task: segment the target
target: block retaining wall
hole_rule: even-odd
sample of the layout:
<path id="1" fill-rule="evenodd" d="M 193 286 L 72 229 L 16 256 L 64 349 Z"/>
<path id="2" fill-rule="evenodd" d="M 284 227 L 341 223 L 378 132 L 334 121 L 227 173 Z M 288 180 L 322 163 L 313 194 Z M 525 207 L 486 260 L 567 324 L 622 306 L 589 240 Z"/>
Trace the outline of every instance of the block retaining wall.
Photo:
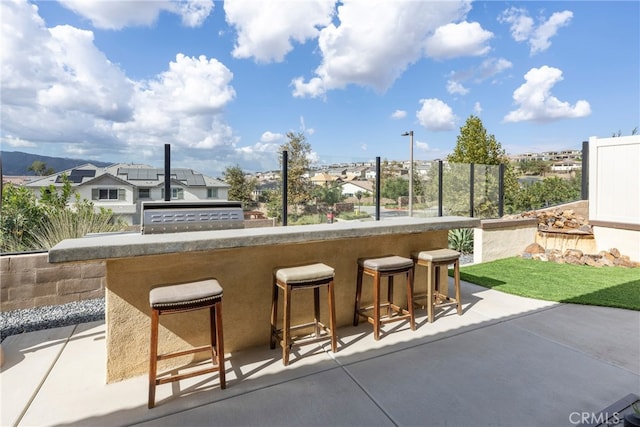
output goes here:
<path id="1" fill-rule="evenodd" d="M 106 266 L 104 261 L 62 264 L 49 264 L 48 259 L 48 252 L 33 254 L 9 255 L 0 257 L 0 311 L 6 311 L 44 306 L 65 304 L 71 302 L 104 297 L 106 278 Z"/>

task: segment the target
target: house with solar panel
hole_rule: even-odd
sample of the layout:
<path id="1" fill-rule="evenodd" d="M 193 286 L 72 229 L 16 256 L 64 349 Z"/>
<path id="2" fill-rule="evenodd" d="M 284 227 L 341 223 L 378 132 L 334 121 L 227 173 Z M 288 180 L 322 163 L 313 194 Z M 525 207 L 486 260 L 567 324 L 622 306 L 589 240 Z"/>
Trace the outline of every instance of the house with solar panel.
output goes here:
<path id="1" fill-rule="evenodd" d="M 24 185 L 34 192 L 38 198 L 41 194 L 40 188 L 49 188 L 50 184 L 55 188 L 62 188 L 64 184 L 63 174 L 67 176 L 71 183 L 73 191 L 83 199 L 90 200 L 96 208 L 103 207 L 110 210 L 131 225 L 140 225 L 141 203 L 149 201 L 160 201 L 165 199 L 164 192 L 165 173 L 163 169 L 140 164 L 116 164 L 106 167 L 99 167 L 88 163 L 80 166 L 28 182 Z M 228 190 L 230 185 L 219 179 L 210 177 L 187 168 L 171 168 L 171 200 L 194 201 L 228 201 Z M 69 203 L 76 201 L 73 196 Z"/>

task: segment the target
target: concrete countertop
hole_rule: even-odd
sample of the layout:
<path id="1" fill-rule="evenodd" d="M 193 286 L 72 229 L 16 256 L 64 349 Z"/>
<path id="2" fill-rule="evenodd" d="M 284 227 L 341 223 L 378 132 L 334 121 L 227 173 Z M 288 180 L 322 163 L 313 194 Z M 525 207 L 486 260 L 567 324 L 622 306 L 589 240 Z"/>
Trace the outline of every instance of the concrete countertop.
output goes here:
<path id="1" fill-rule="evenodd" d="M 353 238 L 400 233 L 417 233 L 434 230 L 479 227 L 480 219 L 457 216 L 426 218 L 407 217 L 388 219 L 377 221 L 341 221 L 330 224 L 322 224 L 295 226 L 236 229 L 207 231 L 196 231 L 160 234 L 120 233 L 91 235 L 83 238 L 64 240 L 49 250 L 49 262 L 55 263 L 141 256 L 253 246 L 260 246 L 326 240 Z"/>

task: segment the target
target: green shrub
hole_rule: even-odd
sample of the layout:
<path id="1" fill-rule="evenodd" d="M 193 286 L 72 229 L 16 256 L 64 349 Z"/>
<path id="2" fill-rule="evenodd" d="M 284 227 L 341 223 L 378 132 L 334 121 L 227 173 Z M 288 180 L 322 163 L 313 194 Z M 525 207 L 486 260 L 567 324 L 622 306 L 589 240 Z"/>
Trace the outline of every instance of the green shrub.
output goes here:
<path id="1" fill-rule="evenodd" d="M 474 242 L 473 229 L 465 228 L 461 229 L 454 229 L 449 231 L 448 236 L 448 240 L 449 248 L 453 249 L 464 254 L 468 254 L 473 253 Z"/>
<path id="2" fill-rule="evenodd" d="M 69 208 L 52 211 L 47 217 L 37 232 L 34 233 L 34 239 L 39 247 L 43 249 L 49 249 L 65 239 L 78 238 L 83 237 L 91 233 L 113 232 L 126 230 L 128 228 L 127 224 L 122 221 L 118 221 L 114 222 L 114 217 L 112 211 L 102 208 L 96 211 L 92 203 L 85 200 L 81 202 L 78 201 L 73 209 Z"/>

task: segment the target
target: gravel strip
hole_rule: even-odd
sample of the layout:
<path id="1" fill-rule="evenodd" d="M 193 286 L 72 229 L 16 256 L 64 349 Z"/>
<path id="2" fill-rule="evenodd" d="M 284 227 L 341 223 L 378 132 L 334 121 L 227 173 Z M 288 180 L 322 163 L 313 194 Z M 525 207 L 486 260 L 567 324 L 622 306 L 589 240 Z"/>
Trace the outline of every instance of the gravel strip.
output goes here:
<path id="1" fill-rule="evenodd" d="M 473 254 L 462 254 L 460 258 L 460 265 L 463 265 L 472 264 L 474 260 Z"/>
<path id="2" fill-rule="evenodd" d="M 34 331 L 71 325 L 101 320 L 105 319 L 105 302 L 104 298 L 100 298 L 80 301 L 59 305 L 9 311 L 0 313 L 0 341 L 9 336 Z"/>

